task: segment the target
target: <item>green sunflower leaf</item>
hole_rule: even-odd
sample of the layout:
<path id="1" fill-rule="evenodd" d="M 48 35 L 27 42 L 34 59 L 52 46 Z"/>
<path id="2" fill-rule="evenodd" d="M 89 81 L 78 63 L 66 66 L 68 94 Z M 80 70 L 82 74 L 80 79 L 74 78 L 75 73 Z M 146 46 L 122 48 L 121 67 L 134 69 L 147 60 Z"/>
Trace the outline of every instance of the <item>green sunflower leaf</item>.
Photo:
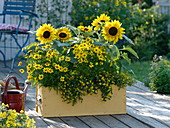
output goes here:
<path id="1" fill-rule="evenodd" d="M 129 59 L 128 54 L 124 52 L 121 56 L 129 63 L 131 63 L 131 59 Z"/>
<path id="2" fill-rule="evenodd" d="M 121 35 L 131 44 L 134 45 L 133 41 L 125 35 Z"/>
<path id="3" fill-rule="evenodd" d="M 132 54 L 137 58 L 139 59 L 139 58 L 136 52 L 129 46 L 125 47 L 122 49 L 119 50 L 125 51 L 123 50 L 128 51 Z"/>
<path id="4" fill-rule="evenodd" d="M 120 55 L 119 49 L 118 49 L 116 45 L 110 45 L 109 44 L 108 49 L 109 47 L 108 52 L 109 50 L 108 54 L 110 55 L 110 59 L 115 61 L 115 60 L 119 59 Z"/>
<path id="5" fill-rule="evenodd" d="M 76 35 L 79 34 L 80 30 L 79 32 L 79 29 L 73 26 L 69 25 L 66 26 L 66 27 L 72 30 Z"/>
<path id="6" fill-rule="evenodd" d="M 59 41 L 55 41 L 59 47 L 70 46 L 70 44 L 66 43 L 62 43 Z"/>

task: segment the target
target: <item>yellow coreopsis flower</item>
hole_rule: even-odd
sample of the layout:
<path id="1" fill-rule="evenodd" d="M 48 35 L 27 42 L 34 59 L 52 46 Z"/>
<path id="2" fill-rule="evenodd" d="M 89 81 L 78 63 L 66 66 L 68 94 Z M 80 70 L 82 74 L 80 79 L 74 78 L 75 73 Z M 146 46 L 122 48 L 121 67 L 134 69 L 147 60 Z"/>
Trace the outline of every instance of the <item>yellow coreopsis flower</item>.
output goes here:
<path id="1" fill-rule="evenodd" d="M 42 74 L 39 75 L 39 80 L 42 80 L 44 77 L 44 75 Z"/>
<path id="2" fill-rule="evenodd" d="M 70 57 L 66 57 L 65 60 L 66 61 L 70 61 L 71 60 Z"/>
<path id="3" fill-rule="evenodd" d="M 63 67 L 61 65 L 59 68 L 60 73 L 61 72 L 63 72 Z"/>
<path id="4" fill-rule="evenodd" d="M 65 57 L 63 56 L 61 57 L 59 57 L 59 61 L 63 61 Z"/>
<path id="5" fill-rule="evenodd" d="M 20 73 L 24 73 L 26 71 L 24 69 L 20 69 L 19 71 Z"/>
<path id="6" fill-rule="evenodd" d="M 64 81 L 65 77 L 60 77 L 60 81 Z"/>
<path id="7" fill-rule="evenodd" d="M 47 62 L 46 64 L 45 62 L 45 66 L 50 66 L 50 63 Z"/>
<path id="8" fill-rule="evenodd" d="M 32 57 L 35 59 L 41 59 L 42 56 L 38 54 L 36 54 Z"/>
<path id="9" fill-rule="evenodd" d="M 21 60 L 18 64 L 18 66 L 21 66 L 22 64 Z"/>
<path id="10" fill-rule="evenodd" d="M 53 69 L 49 68 L 47 69 L 48 73 L 53 73 L 54 72 Z"/>
<path id="11" fill-rule="evenodd" d="M 65 66 L 63 69 L 64 72 L 67 72 L 68 70 L 67 66 L 66 68 Z"/>

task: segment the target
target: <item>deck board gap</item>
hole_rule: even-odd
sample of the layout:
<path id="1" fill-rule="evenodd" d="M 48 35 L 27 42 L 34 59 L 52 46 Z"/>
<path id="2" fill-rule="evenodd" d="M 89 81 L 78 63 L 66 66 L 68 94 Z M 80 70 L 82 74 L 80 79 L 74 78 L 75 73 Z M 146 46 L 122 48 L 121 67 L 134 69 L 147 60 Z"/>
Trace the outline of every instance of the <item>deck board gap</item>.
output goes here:
<path id="1" fill-rule="evenodd" d="M 128 127 L 131 128 L 129 125 L 122 121 L 114 117 L 114 115 L 109 115 L 111 116 L 115 119 L 122 123 Z"/>

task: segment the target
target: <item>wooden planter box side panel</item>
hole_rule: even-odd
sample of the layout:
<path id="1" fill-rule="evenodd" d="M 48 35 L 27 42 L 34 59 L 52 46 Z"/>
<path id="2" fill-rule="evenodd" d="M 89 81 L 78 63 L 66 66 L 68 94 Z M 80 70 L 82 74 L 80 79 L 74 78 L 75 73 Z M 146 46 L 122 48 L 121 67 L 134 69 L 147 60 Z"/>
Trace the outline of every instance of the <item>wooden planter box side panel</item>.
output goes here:
<path id="1" fill-rule="evenodd" d="M 73 106 L 71 105 L 73 104 L 67 104 L 66 102 L 62 102 L 62 100 L 60 96 L 60 94 L 55 94 L 57 93 L 53 90 L 54 89 L 50 90 L 47 88 L 42 87 L 37 89 L 36 95 L 40 97 L 41 97 L 41 103 L 37 102 L 37 106 L 36 108 L 37 112 L 41 114 L 44 117 L 52 117 L 71 116 L 91 115 L 95 115 L 114 114 L 125 114 L 126 112 L 126 88 L 118 90 L 119 89 L 115 86 L 113 86 L 113 95 L 112 99 L 107 101 L 108 102 L 102 102 L 101 100 L 101 96 L 100 94 L 94 95 L 84 96 L 84 99 L 82 103 L 78 103 Z"/>

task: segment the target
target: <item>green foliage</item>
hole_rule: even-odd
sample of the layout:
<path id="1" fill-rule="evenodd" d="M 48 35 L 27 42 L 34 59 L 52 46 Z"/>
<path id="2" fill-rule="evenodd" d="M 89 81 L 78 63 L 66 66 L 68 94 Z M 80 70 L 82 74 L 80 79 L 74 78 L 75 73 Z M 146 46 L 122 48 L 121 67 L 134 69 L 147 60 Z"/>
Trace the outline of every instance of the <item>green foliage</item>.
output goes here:
<path id="1" fill-rule="evenodd" d="M 143 9 L 143 10 L 139 8 L 138 12 L 139 11 L 140 12 L 138 16 L 136 14 L 135 18 L 139 20 L 137 21 L 136 22 L 137 25 L 133 26 L 133 29 L 130 34 L 129 32 L 131 38 L 134 42 L 135 43 L 135 47 L 134 49 L 139 52 L 137 52 L 141 60 L 149 60 L 155 55 L 153 54 L 162 55 L 166 55 L 170 52 L 170 48 L 168 45 L 168 44 L 170 41 L 169 36 L 170 36 L 167 32 L 167 17 L 163 16 L 155 11 L 155 9 L 157 8 L 153 7 L 148 9 Z M 134 10 L 132 11 L 136 12 L 138 7 L 138 5 L 134 5 Z"/>
<path id="2" fill-rule="evenodd" d="M 150 86 L 151 90 L 156 91 L 159 93 L 170 94 L 170 61 L 166 60 L 167 59 L 163 59 L 160 57 L 154 56 L 151 68 L 150 70 L 152 71 L 149 73 L 149 79 L 147 84 Z"/>
<path id="3" fill-rule="evenodd" d="M 139 1 L 135 0 L 131 0 L 133 4 L 135 4 L 140 3 L 143 9 L 144 8 L 149 8 L 153 6 L 151 5 L 155 4 L 151 1 L 153 0 L 137 0 Z"/>
<path id="4" fill-rule="evenodd" d="M 125 63 L 123 64 L 127 66 L 125 67 L 134 74 L 135 79 L 141 81 L 141 82 L 145 82 L 147 78 L 150 71 L 149 72 L 150 67 L 150 63 L 152 62 L 149 61 L 134 61 L 136 62 L 132 62 L 132 63 L 128 65 Z"/>
<path id="5" fill-rule="evenodd" d="M 167 32 L 167 21 L 168 17 L 167 16 L 163 16 L 155 11 L 159 7 L 154 7 L 148 8 L 146 9 L 141 6 L 141 4 L 133 4 L 127 0 L 85 0 L 87 1 L 81 0 L 74 0 L 73 3 L 72 13 L 70 14 L 72 18 L 72 25 L 76 26 L 81 25 L 90 25 L 91 21 L 98 15 L 102 14 L 103 13 L 108 14 L 111 18 L 112 19 L 116 19 L 120 20 L 121 23 L 122 21 L 123 26 L 127 31 L 128 29 L 127 35 L 134 41 L 135 45 L 134 49 L 138 54 L 140 59 L 143 60 L 151 60 L 154 54 L 161 55 L 166 55 L 170 52 L 170 48 L 168 45 L 169 41 L 170 42 L 168 37 L 170 36 Z M 145 2 L 149 3 L 151 2 L 147 1 Z"/>

